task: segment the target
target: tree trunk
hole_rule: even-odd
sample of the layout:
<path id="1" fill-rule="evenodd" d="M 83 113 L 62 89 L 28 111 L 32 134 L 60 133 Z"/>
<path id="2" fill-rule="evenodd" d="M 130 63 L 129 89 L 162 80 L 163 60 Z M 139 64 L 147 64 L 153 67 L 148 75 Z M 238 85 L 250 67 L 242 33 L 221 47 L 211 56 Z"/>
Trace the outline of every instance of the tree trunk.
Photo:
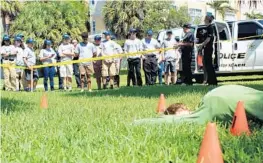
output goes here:
<path id="1" fill-rule="evenodd" d="M 10 16 L 7 12 L 4 16 L 5 22 L 4 27 L 6 35 L 7 34 L 9 33 L 10 17 Z"/>

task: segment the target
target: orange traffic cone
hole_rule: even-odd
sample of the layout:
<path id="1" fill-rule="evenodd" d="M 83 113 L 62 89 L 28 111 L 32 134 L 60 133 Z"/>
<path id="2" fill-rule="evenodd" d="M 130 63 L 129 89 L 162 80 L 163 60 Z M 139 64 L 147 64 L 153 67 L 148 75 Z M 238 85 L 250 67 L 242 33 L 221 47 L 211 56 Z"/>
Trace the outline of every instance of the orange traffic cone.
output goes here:
<path id="1" fill-rule="evenodd" d="M 197 163 L 224 163 L 222 153 L 216 129 L 216 124 L 214 123 L 208 123 L 201 146 L 199 153 Z"/>
<path id="2" fill-rule="evenodd" d="M 250 131 L 249 129 L 247 120 L 245 111 L 244 107 L 244 103 L 241 101 L 240 100 L 237 104 L 236 110 L 233 118 L 232 125 L 230 131 L 232 135 L 238 136 L 242 134 L 243 133 L 247 133 L 245 134 L 250 135 Z"/>
<path id="3" fill-rule="evenodd" d="M 48 103 L 46 93 L 44 93 L 41 98 L 41 102 L 40 105 L 41 109 L 47 109 L 48 107 Z"/>
<path id="4" fill-rule="evenodd" d="M 165 107 L 165 99 L 164 94 L 161 94 L 159 100 L 158 104 L 157 109 L 156 108 L 157 113 L 163 113 L 164 112 L 166 108 Z"/>

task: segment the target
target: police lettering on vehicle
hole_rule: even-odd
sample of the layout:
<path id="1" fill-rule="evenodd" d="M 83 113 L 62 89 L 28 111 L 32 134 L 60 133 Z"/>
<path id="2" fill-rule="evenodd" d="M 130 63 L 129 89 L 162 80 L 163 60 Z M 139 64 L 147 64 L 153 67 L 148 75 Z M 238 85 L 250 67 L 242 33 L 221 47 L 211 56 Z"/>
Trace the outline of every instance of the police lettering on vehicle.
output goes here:
<path id="1" fill-rule="evenodd" d="M 239 54 L 234 53 L 230 54 L 232 53 L 227 54 L 225 53 L 220 53 L 220 59 L 244 59 L 246 54 L 247 53 L 237 53 Z"/>

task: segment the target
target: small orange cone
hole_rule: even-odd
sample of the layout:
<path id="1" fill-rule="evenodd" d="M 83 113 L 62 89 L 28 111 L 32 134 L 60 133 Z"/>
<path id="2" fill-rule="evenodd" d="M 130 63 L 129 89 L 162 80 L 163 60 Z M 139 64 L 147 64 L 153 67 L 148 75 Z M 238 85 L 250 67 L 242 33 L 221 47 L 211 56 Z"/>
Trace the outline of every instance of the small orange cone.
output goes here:
<path id="1" fill-rule="evenodd" d="M 165 99 L 164 94 L 161 94 L 159 100 L 158 104 L 157 109 L 156 108 L 157 113 L 163 113 L 164 112 L 166 108 L 165 107 Z"/>
<path id="2" fill-rule="evenodd" d="M 200 149 L 198 158 L 197 163 L 224 163 L 222 153 L 220 146 L 219 140 L 216 129 L 216 124 L 214 123 L 208 123 Z"/>
<path id="3" fill-rule="evenodd" d="M 40 105 L 41 109 L 47 109 L 48 107 L 48 103 L 46 93 L 44 93 L 41 98 L 41 102 Z"/>
<path id="4" fill-rule="evenodd" d="M 230 131 L 232 135 L 237 136 L 241 135 L 243 133 L 247 133 L 245 134 L 250 135 L 250 131 L 249 129 L 247 120 L 245 111 L 244 107 L 244 103 L 241 101 L 240 100 L 237 104 L 236 110 L 233 118 L 232 125 Z"/>

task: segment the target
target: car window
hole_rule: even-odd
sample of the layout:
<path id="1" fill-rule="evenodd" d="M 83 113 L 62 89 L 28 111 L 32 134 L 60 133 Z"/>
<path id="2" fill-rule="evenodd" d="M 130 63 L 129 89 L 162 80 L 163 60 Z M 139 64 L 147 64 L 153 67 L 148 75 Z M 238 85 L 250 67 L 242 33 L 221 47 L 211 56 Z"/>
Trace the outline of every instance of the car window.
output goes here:
<path id="1" fill-rule="evenodd" d="M 238 26 L 238 40 L 247 40 L 262 39 L 262 36 L 259 36 L 263 34 L 263 28 L 254 22 L 245 22 L 243 23 L 239 23 Z"/>
<path id="2" fill-rule="evenodd" d="M 263 25 L 263 20 L 258 20 L 259 23 Z"/>

